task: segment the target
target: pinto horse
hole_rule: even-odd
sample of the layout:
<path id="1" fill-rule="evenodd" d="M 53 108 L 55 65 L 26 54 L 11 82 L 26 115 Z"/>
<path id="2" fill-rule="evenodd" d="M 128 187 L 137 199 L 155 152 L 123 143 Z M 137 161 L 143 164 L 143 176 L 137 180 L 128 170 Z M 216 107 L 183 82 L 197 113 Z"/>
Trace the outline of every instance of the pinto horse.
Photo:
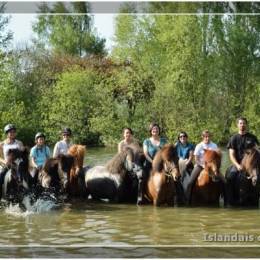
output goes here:
<path id="1" fill-rule="evenodd" d="M 246 150 L 244 156 L 241 162 L 241 167 L 242 165 L 243 170 L 237 173 L 237 177 L 234 184 L 229 184 L 235 186 L 232 194 L 228 193 L 228 200 L 231 206 L 244 206 L 259 207 L 260 179 L 260 152 L 256 147 L 252 147 Z M 231 167 L 228 167 L 226 175 L 230 171 Z"/>
<path id="2" fill-rule="evenodd" d="M 66 172 L 70 171 L 74 162 L 74 157 L 70 155 L 65 155 L 61 154 L 56 158 L 51 158 L 47 159 L 39 173 L 38 179 L 39 181 L 41 193 L 44 189 L 44 191 L 48 191 L 57 195 L 58 194 L 64 192 L 64 191 L 66 187 Z"/>
<path id="3" fill-rule="evenodd" d="M 29 177 L 29 167 L 28 150 L 26 147 L 22 152 L 18 149 L 11 149 L 8 151 L 8 155 L 12 163 L 10 167 L 2 167 L 1 172 L 1 195 L 0 193 L 1 198 L 6 200 L 7 202 L 18 203 L 22 201 L 24 194 L 28 191 L 29 185 L 28 187 Z"/>
<path id="4" fill-rule="evenodd" d="M 222 190 L 221 181 L 224 177 L 220 174 L 221 160 L 221 150 L 209 150 L 205 149 L 204 156 L 205 168 L 201 172 L 193 188 L 192 192 L 191 205 L 214 205 L 219 206 L 219 201 Z"/>
<path id="5" fill-rule="evenodd" d="M 138 184 L 138 177 L 143 176 L 143 171 L 144 155 L 140 147 L 133 145 L 129 145 L 121 152 L 117 154 L 104 166 L 96 166 L 86 171 L 85 180 L 87 191 L 93 199 L 108 199 L 109 201 L 122 202 L 137 202 Z"/>
<path id="6" fill-rule="evenodd" d="M 152 168 L 148 182 L 147 187 L 147 192 L 146 192 L 148 199 L 153 202 L 154 206 L 159 206 L 163 204 L 168 204 L 168 206 L 173 206 L 174 204 L 175 187 L 175 183 L 180 176 L 177 151 L 175 146 L 171 144 L 167 144 L 159 151 L 156 154 L 152 164 Z"/>

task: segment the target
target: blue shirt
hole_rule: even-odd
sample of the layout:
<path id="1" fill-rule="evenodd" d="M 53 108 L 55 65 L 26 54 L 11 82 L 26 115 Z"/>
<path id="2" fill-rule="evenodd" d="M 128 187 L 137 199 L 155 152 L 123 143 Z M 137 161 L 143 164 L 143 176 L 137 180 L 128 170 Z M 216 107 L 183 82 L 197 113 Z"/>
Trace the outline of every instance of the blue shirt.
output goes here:
<path id="1" fill-rule="evenodd" d="M 164 138 L 160 138 L 160 144 L 157 146 L 152 144 L 151 139 L 150 141 L 150 137 L 149 139 L 145 139 L 143 143 L 144 144 L 142 145 L 147 147 L 147 152 L 149 156 L 153 159 L 158 150 L 160 150 L 166 143 L 167 145 L 167 140 Z"/>
<path id="2" fill-rule="evenodd" d="M 184 159 L 188 159 L 189 157 L 190 151 L 193 151 L 194 150 L 194 146 L 190 143 L 188 143 L 185 145 L 184 146 L 181 142 L 177 142 L 176 145 L 178 156 L 179 158 Z"/>
<path id="3" fill-rule="evenodd" d="M 33 157 L 37 166 L 42 166 L 45 162 L 50 156 L 50 150 L 48 146 L 44 145 L 43 147 L 39 147 L 36 145 L 31 149 L 30 154 L 30 156 Z"/>

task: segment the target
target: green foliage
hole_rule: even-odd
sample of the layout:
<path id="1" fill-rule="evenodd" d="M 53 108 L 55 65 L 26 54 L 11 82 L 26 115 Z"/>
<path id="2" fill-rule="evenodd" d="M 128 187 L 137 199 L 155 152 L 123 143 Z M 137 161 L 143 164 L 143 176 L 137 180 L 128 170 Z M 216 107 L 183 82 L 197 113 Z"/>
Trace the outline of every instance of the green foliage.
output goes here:
<path id="1" fill-rule="evenodd" d="M 35 41 L 37 44 L 43 47 L 50 47 L 57 53 L 83 56 L 91 54 L 105 54 L 105 40 L 98 37 L 92 27 L 92 17 L 88 14 L 90 10 L 88 2 L 74 2 L 67 4 L 61 2 L 57 2 L 51 7 L 45 3 L 40 6 L 40 13 L 57 13 L 57 15 L 39 15 L 37 22 L 33 25 L 33 29 L 38 37 Z"/>
<path id="2" fill-rule="evenodd" d="M 62 73 L 53 89 L 46 95 L 45 99 L 42 100 L 41 107 L 47 111 L 42 120 L 43 120 L 42 124 L 45 131 L 51 141 L 57 140 L 58 133 L 57 129 L 61 130 L 63 128 L 67 126 L 72 129 L 75 142 L 80 142 L 82 143 L 91 142 L 91 138 L 96 137 L 90 132 L 89 119 L 93 112 L 93 108 L 95 107 L 95 86 L 98 82 L 98 77 L 93 71 L 79 71 L 75 70 Z"/>

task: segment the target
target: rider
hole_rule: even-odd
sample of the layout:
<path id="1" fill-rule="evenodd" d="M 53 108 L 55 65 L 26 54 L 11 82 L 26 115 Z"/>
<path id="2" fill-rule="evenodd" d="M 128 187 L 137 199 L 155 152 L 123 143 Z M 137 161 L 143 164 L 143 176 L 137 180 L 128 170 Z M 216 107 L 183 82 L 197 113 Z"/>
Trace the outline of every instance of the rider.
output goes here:
<path id="1" fill-rule="evenodd" d="M 0 161 L 3 165 L 4 164 L 7 162 L 7 154 L 9 149 L 15 149 L 24 150 L 24 147 L 22 142 L 16 139 L 16 129 L 15 125 L 11 124 L 7 124 L 4 128 L 4 132 L 5 132 L 7 138 L 2 142 L 0 144 Z"/>
<path id="2" fill-rule="evenodd" d="M 176 144 L 177 151 L 179 159 L 183 160 L 185 163 L 187 169 L 191 170 L 193 169 L 192 158 L 193 160 L 194 145 L 188 142 L 188 136 L 186 132 L 182 131 L 181 131 L 178 136 L 178 140 Z"/>
<path id="3" fill-rule="evenodd" d="M 152 167 L 152 162 L 155 156 L 155 155 L 167 142 L 166 138 L 160 137 L 161 130 L 158 124 L 156 123 L 151 123 L 149 127 L 150 136 L 151 137 L 144 140 L 143 145 L 144 154 L 146 159 L 145 161 L 144 174 L 139 180 L 138 197 L 137 205 L 138 204 L 139 205 L 144 203 L 143 193 L 144 187 L 145 184 L 149 175 L 150 171 Z"/>
<path id="4" fill-rule="evenodd" d="M 139 146 L 138 142 L 133 138 L 133 132 L 131 128 L 127 127 L 123 129 L 123 138 L 124 138 L 118 145 L 118 151 L 119 153 L 123 151 L 126 146 L 133 144 Z"/>
<path id="5" fill-rule="evenodd" d="M 53 153 L 53 157 L 57 157 L 60 154 L 67 154 L 68 150 L 72 145 L 73 144 L 71 140 L 72 132 L 70 128 L 64 128 L 62 131 L 62 140 L 56 143 L 54 147 Z"/>
<path id="6" fill-rule="evenodd" d="M 238 186 L 236 184 L 239 178 L 239 174 L 243 169 L 240 163 L 242 161 L 246 148 L 259 145 L 257 137 L 247 131 L 247 125 L 248 125 L 246 117 L 239 117 L 237 120 L 238 133 L 233 135 L 228 142 L 227 147 L 229 150 L 229 156 L 231 161 L 233 165 L 231 167 L 229 171 L 228 170 L 226 176 L 227 182 L 228 202 L 231 206 L 236 203 L 235 199 L 236 195 L 240 193 L 237 189 Z"/>
<path id="7" fill-rule="evenodd" d="M 184 172 L 186 171 L 190 174 L 193 169 L 193 162 L 192 164 L 194 149 L 194 145 L 188 142 L 188 136 L 186 132 L 185 131 L 181 131 L 178 136 L 178 140 L 175 145 L 176 147 L 179 159 L 179 168 L 181 173 L 182 179 L 182 183 L 178 181 L 175 182 L 176 192 L 176 203 L 179 205 L 183 205 L 185 204 L 184 185 L 183 180 L 185 176 Z"/>
<path id="8" fill-rule="evenodd" d="M 31 184 L 35 185 L 37 182 L 39 170 L 40 170 L 47 159 L 50 158 L 50 151 L 49 147 L 45 144 L 45 136 L 43 133 L 39 132 L 35 135 L 35 146 L 33 146 L 30 152 L 31 162 L 32 162 L 33 170 L 31 174 L 33 179 L 33 183 Z"/>
<path id="9" fill-rule="evenodd" d="M 24 150 L 24 147 L 22 142 L 16 139 L 16 129 L 15 125 L 11 124 L 7 124 L 4 128 L 4 131 L 6 135 L 6 139 L 2 142 L 0 144 L 0 162 L 3 166 L 3 167 L 0 173 L 0 187 L 4 180 L 5 175 L 10 168 L 14 165 L 15 165 L 14 159 L 14 155 L 11 151 L 14 149 Z"/>
<path id="10" fill-rule="evenodd" d="M 191 173 L 190 177 L 191 177 L 187 185 L 186 194 L 186 196 L 188 204 L 192 203 L 191 202 L 191 199 L 192 189 L 201 171 L 203 170 L 204 166 L 204 158 L 203 160 L 204 152 L 205 152 L 204 149 L 213 150 L 217 150 L 218 148 L 218 146 L 210 140 L 210 133 L 208 130 L 204 130 L 202 133 L 202 142 L 196 145 L 194 152 L 195 160 L 195 166 Z"/>

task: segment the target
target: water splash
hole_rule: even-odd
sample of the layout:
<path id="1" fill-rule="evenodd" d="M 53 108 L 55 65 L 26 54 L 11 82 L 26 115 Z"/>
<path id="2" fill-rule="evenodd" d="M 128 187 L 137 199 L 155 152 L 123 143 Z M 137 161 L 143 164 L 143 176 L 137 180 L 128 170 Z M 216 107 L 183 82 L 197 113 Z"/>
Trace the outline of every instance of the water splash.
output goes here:
<path id="1" fill-rule="evenodd" d="M 37 199 L 36 201 L 32 201 L 31 197 L 30 196 L 26 196 L 23 200 L 23 204 L 25 207 L 26 211 L 32 212 L 35 213 L 42 213 L 57 209 L 61 207 L 61 204 L 51 199 L 41 198 Z"/>
<path id="2" fill-rule="evenodd" d="M 5 206 L 5 213 L 16 217 L 27 217 L 28 215 L 48 212 L 61 208 L 62 204 L 61 203 L 57 203 L 52 197 L 46 198 L 46 197 L 35 199 L 32 195 L 28 195 L 23 198 L 23 199 L 22 203 L 13 204 L 9 204 Z"/>

